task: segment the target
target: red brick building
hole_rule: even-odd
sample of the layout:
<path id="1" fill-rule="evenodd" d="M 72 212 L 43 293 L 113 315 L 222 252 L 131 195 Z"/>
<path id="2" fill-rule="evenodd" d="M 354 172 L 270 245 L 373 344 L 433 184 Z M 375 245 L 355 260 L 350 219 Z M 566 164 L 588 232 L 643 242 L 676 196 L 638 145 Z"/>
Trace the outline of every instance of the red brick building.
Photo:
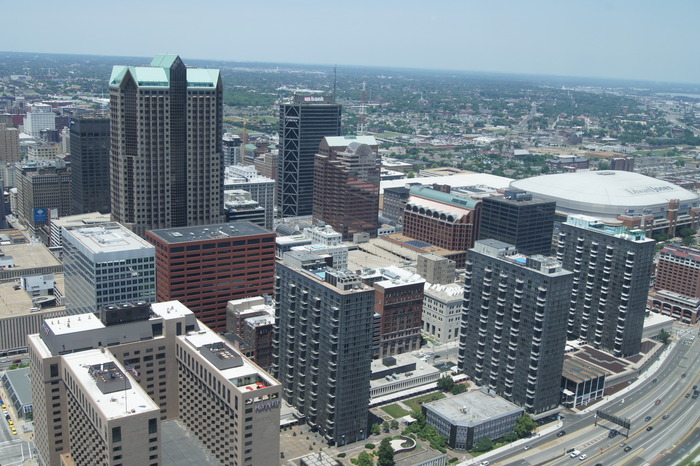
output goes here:
<path id="1" fill-rule="evenodd" d="M 156 292 L 157 302 L 179 300 L 194 312 L 197 318 L 216 331 L 222 332 L 226 330 L 226 307 L 229 300 L 261 295 L 266 293 L 271 295 L 274 291 L 275 259 L 275 234 L 263 228 L 248 222 L 233 223 L 164 229 L 147 231 L 146 237 L 156 248 Z"/>
<path id="2" fill-rule="evenodd" d="M 694 324 L 700 320 L 700 262 L 700 250 L 681 246 L 665 246 L 660 252 L 656 270 L 656 277 L 654 287 L 654 291 L 649 294 L 648 307 L 656 312 L 673 317 L 685 323 Z"/>
<path id="3" fill-rule="evenodd" d="M 372 238 L 377 237 L 380 184 L 380 162 L 377 142 L 373 136 L 331 136 L 323 138 L 320 144 L 319 153 L 315 155 L 314 170 L 313 221 L 323 221 L 342 234 L 343 240 L 348 241 L 353 239 L 353 234 L 366 232 Z"/>
<path id="4" fill-rule="evenodd" d="M 418 241 L 449 250 L 454 251 L 465 251 L 473 247 L 474 243 L 478 236 L 481 207 L 481 201 L 420 186 L 411 188 L 410 196 L 404 212 L 403 234 Z M 464 267 L 462 262 L 458 267 Z"/>

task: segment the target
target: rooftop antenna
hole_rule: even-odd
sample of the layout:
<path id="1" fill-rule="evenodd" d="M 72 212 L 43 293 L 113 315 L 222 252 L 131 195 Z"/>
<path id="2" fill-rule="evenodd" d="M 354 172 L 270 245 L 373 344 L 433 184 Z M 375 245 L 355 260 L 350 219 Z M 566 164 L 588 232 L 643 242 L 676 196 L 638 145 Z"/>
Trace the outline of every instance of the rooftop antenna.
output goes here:
<path id="1" fill-rule="evenodd" d="M 337 65 L 334 65 L 334 75 L 333 94 L 333 100 L 335 103 L 336 99 L 337 79 Z"/>

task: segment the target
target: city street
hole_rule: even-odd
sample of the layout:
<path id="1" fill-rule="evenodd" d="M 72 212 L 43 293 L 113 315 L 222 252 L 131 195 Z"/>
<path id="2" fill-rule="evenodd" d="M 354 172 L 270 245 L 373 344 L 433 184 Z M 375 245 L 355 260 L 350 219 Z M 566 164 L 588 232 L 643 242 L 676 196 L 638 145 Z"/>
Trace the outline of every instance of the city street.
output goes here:
<path id="1" fill-rule="evenodd" d="M 587 413 L 564 416 L 561 428 L 528 443 L 532 448 L 526 451 L 520 446 L 489 457 L 490 464 L 505 464 L 528 465 L 542 464 L 561 465 L 574 462 L 582 464 L 672 464 L 689 451 L 697 447 L 699 438 L 700 404 L 689 395 L 694 385 L 700 385 L 700 343 L 697 338 L 691 339 L 697 332 L 696 328 L 684 330 L 659 369 L 637 385 L 626 390 L 612 401 L 595 406 Z M 631 432 L 627 438 L 627 430 L 608 421 L 595 418 L 596 408 L 631 421 Z M 587 456 L 586 460 L 573 459 L 567 452 L 576 449 Z M 609 438 L 610 429 L 616 429 L 621 433 L 614 438 Z M 567 433 L 560 438 L 555 435 L 561 429 Z M 632 447 L 628 452 L 623 451 L 626 445 Z"/>

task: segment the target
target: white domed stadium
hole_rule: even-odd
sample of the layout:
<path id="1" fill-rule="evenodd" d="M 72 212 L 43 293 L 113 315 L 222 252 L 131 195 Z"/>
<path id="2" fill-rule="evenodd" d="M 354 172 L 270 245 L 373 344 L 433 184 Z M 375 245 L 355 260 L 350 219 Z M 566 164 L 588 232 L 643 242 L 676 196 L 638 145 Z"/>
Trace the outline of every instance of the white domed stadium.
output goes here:
<path id="1" fill-rule="evenodd" d="M 530 192 L 537 198 L 555 201 L 557 212 L 562 215 L 579 214 L 597 217 L 607 223 L 620 223 L 618 216 L 633 217 L 654 216 L 654 229 L 663 226 L 657 222 L 665 223 L 672 209 L 679 225 L 693 223 L 691 218 L 696 216 L 691 210 L 700 206 L 700 199 L 697 194 L 668 182 L 632 172 L 622 171 L 580 171 L 573 173 L 547 175 L 512 181 L 510 187 Z"/>

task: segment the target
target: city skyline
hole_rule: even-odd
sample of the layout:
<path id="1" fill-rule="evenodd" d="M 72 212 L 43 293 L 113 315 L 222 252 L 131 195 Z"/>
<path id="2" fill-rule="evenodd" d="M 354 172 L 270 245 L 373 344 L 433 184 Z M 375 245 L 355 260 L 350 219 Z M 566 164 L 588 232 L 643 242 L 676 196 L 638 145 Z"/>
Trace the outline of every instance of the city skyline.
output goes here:
<path id="1" fill-rule="evenodd" d="M 311 0 L 293 4 L 274 2 L 264 6 L 214 4 L 217 14 L 192 15 L 177 1 L 168 4 L 169 20 L 161 25 L 151 19 L 163 13 L 159 2 L 138 5 L 139 15 L 133 15 L 128 1 L 119 9 L 80 2 L 73 8 L 65 8 L 32 19 L 32 34 L 27 34 L 21 21 L 8 22 L 0 37 L 24 37 L 14 51 L 20 52 L 134 56 L 171 52 L 188 59 L 205 59 L 349 66 L 369 66 L 624 79 L 692 83 L 700 83 L 700 64 L 687 58 L 682 44 L 700 43 L 700 34 L 692 23 L 700 11 L 700 4 L 683 0 L 672 1 L 672 7 L 651 2 L 610 2 L 596 0 L 583 6 L 545 0 L 523 3 L 511 1 L 493 2 L 438 2 L 427 9 L 424 4 L 389 2 L 380 3 L 355 2 L 351 8 Z M 80 24 L 81 37 L 91 37 L 90 41 L 55 41 L 53 24 Z M 142 33 L 126 35 L 117 41 L 103 31 L 121 29 L 125 24 Z M 174 36 L 166 32 L 172 27 L 211 31 L 206 34 Z M 5 11 L 7 18 L 23 14 L 18 4 L 9 4 Z M 245 18 L 258 18 L 268 22 L 263 35 L 260 21 L 249 21 Z M 289 28 L 290 24 L 305 24 L 311 27 Z M 36 8 L 53 6 L 41 0 Z M 366 30 L 373 34 L 357 33 Z"/>

